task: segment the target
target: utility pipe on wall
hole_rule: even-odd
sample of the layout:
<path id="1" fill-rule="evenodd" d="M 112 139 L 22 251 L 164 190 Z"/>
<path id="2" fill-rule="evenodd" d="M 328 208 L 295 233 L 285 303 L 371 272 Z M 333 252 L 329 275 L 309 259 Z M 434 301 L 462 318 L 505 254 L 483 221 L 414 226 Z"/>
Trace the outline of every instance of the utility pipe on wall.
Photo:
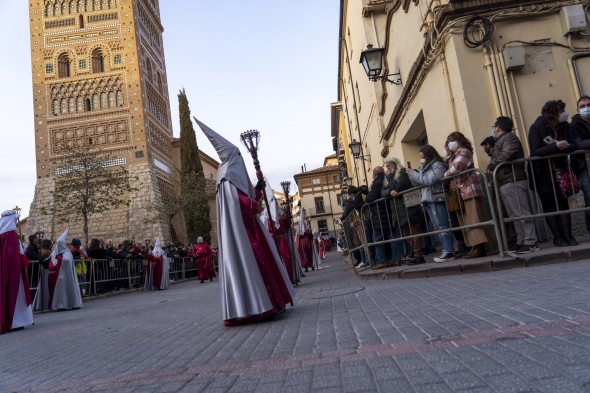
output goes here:
<path id="1" fill-rule="evenodd" d="M 485 62 L 484 66 L 487 71 L 491 89 L 492 89 L 492 97 L 494 102 L 495 110 L 495 117 L 500 116 L 502 112 L 500 104 L 498 91 L 493 71 L 493 66 L 491 61 L 491 57 L 486 47 L 484 45 L 483 49 L 483 53 Z"/>
<path id="2" fill-rule="evenodd" d="M 516 115 L 514 104 L 514 100 L 512 96 L 508 76 L 506 69 L 506 65 L 502 53 L 498 50 L 497 46 L 493 46 L 495 56 L 499 65 L 499 71 L 502 77 L 503 89 L 505 93 L 509 109 L 509 116 L 514 119 Z"/>
<path id="3" fill-rule="evenodd" d="M 447 61 L 443 50 L 440 55 L 443 74 L 447 91 L 448 96 L 451 104 L 455 129 L 457 131 L 459 131 L 459 126 L 456 109 L 454 96 L 452 90 L 449 72 L 448 71 Z"/>

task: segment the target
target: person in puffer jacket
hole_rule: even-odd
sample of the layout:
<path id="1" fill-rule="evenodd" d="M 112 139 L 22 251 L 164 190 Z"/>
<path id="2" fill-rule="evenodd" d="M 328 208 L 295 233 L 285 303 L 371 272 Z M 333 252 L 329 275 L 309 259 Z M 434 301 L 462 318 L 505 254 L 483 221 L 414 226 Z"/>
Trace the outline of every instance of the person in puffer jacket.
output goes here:
<path id="1" fill-rule="evenodd" d="M 438 153 L 435 148 L 430 145 L 425 145 L 420 148 L 420 166 L 418 170 L 413 170 L 406 167 L 406 172 L 409 176 L 411 183 L 415 186 L 424 186 L 421 190 L 421 200 L 434 227 L 430 230 L 445 230 L 450 228 L 449 219 L 446 205 L 444 188 L 441 180 L 444 176 L 445 170 L 442 157 Z M 442 252 L 440 256 L 434 258 L 434 261 L 440 263 L 455 260 L 455 252 L 452 233 L 450 231 L 439 234 L 440 241 L 442 245 Z"/>

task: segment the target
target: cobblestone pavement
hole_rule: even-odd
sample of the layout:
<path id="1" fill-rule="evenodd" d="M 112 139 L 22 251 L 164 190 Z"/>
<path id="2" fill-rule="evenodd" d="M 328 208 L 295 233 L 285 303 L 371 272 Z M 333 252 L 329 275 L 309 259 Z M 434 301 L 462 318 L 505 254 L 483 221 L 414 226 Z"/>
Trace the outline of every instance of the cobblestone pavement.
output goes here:
<path id="1" fill-rule="evenodd" d="M 218 282 L 201 284 L 197 280 L 176 284 L 166 291 L 145 293 L 137 292 L 85 302 L 83 310 L 36 314 L 34 327 L 0 336 L 0 392 L 327 392 L 590 392 L 590 264 L 584 261 L 495 272 L 409 280 L 359 281 L 333 251 L 320 269 L 309 273 L 297 290 L 298 296 L 294 307 L 268 322 L 238 327 L 223 327 L 219 310 L 220 297 Z"/>

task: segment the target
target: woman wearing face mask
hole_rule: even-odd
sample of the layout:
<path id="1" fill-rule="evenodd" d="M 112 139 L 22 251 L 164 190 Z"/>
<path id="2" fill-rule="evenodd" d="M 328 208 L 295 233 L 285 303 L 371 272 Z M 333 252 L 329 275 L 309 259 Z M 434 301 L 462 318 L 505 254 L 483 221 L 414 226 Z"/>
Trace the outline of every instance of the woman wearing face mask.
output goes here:
<path id="1" fill-rule="evenodd" d="M 459 200 L 461 208 L 457 213 L 457 217 L 461 225 L 477 224 L 483 220 L 484 207 L 482 202 L 483 192 L 477 173 L 472 171 L 467 174 L 456 176 L 449 183 L 450 189 L 459 189 Z M 470 169 L 474 168 L 473 155 L 473 150 L 471 142 L 460 132 L 453 132 L 447 137 L 448 147 L 451 153 L 448 170 L 445 172 L 445 176 L 453 176 Z M 472 249 L 463 258 L 475 258 L 487 255 L 485 245 L 488 241 L 483 228 L 470 228 L 463 230 L 464 238 L 466 245 Z"/>
<path id="2" fill-rule="evenodd" d="M 570 137 L 568 119 L 569 115 L 565 110 L 565 104 L 560 100 L 550 100 L 543 105 L 541 114 L 531 126 L 528 135 L 528 139 L 531 156 L 545 156 L 576 151 L 576 147 Z M 545 213 L 560 211 L 569 211 L 568 199 L 563 197 L 556 183 L 554 168 L 563 169 L 568 169 L 567 156 L 549 159 L 532 161 L 532 169 L 533 179 L 529 178 L 532 188 L 536 190 Z M 553 242 L 555 246 L 562 247 L 577 245 L 577 241 L 573 237 L 571 231 L 571 216 L 567 213 L 562 215 L 545 217 L 553 236 Z"/>
<path id="3" fill-rule="evenodd" d="M 577 106 L 579 114 L 574 115 L 570 123 L 570 134 L 578 150 L 590 150 L 590 96 L 584 95 L 578 99 Z M 584 196 L 585 207 L 590 207 L 590 175 L 588 166 L 586 162 L 586 154 L 578 154 L 572 162 L 572 168 L 577 176 L 582 191 Z M 585 211 L 585 217 L 586 229 L 590 234 L 590 211 Z"/>
<path id="4" fill-rule="evenodd" d="M 406 172 L 409 176 L 410 180 L 414 186 L 424 186 L 421 190 L 421 200 L 434 227 L 432 230 L 444 230 L 450 228 L 445 200 L 444 189 L 441 180 L 444 176 L 445 170 L 443 160 L 436 150 L 430 145 L 421 146 L 420 153 L 420 166 L 418 172 L 406 167 Z M 442 247 L 442 252 L 440 256 L 434 258 L 434 262 L 445 262 L 455 260 L 455 252 L 453 242 L 453 236 L 450 231 L 439 234 L 439 236 Z"/>

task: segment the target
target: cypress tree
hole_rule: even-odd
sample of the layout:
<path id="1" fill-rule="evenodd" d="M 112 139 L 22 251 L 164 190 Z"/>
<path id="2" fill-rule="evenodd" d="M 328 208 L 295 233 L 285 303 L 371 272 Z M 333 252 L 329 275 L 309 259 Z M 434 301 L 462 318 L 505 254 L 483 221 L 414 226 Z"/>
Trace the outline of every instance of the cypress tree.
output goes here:
<path id="1" fill-rule="evenodd" d="M 211 226 L 209 208 L 206 189 L 206 183 L 202 164 L 200 160 L 199 151 L 193 126 L 190 116 L 190 112 L 188 100 L 184 89 L 179 92 L 180 136 L 181 166 L 181 187 L 182 199 L 185 201 L 183 209 L 187 232 L 190 242 L 195 242 L 199 235 L 210 244 L 210 234 Z"/>

